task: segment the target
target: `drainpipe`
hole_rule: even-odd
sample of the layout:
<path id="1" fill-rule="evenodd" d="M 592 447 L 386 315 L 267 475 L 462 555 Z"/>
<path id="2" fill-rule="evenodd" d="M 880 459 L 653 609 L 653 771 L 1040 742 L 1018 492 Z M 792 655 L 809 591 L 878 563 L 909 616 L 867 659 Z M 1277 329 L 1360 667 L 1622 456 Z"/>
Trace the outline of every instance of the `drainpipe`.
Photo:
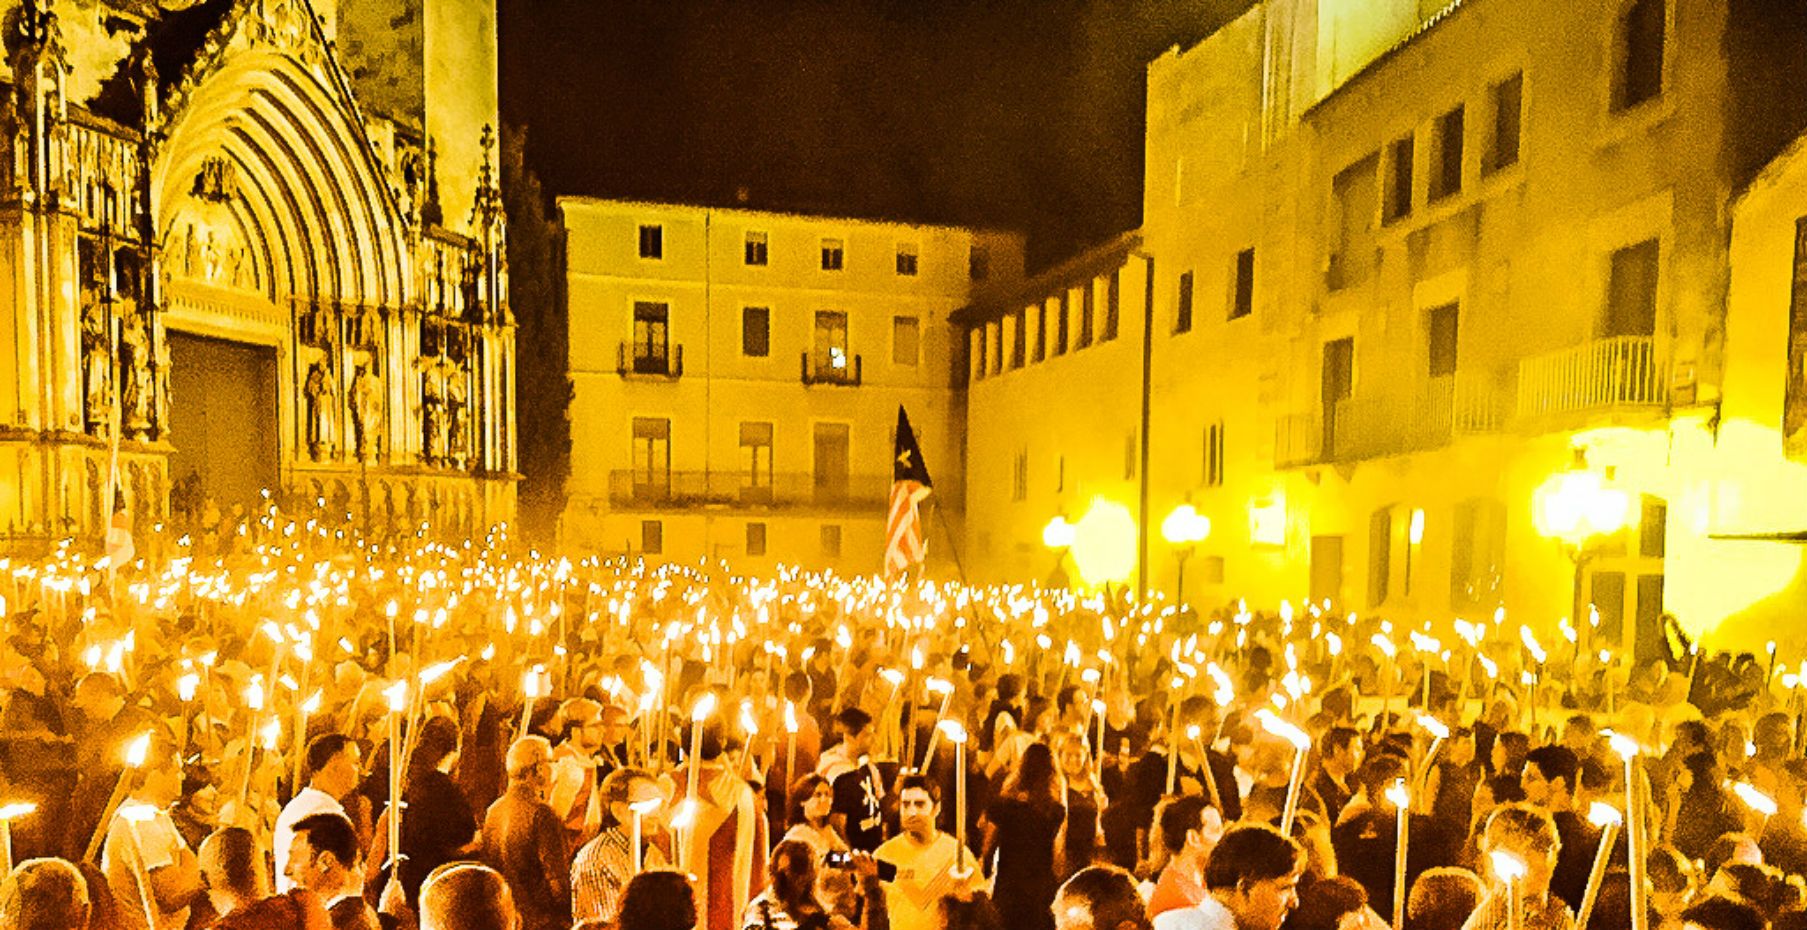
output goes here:
<path id="1" fill-rule="evenodd" d="M 1150 487 L 1149 470 L 1151 454 L 1152 337 L 1154 329 L 1155 258 L 1152 254 L 1136 251 L 1131 253 L 1145 261 L 1145 279 L 1141 371 L 1139 449 L 1137 542 L 1137 594 L 1139 598 L 1148 595 L 1149 526 L 1150 518 Z"/>

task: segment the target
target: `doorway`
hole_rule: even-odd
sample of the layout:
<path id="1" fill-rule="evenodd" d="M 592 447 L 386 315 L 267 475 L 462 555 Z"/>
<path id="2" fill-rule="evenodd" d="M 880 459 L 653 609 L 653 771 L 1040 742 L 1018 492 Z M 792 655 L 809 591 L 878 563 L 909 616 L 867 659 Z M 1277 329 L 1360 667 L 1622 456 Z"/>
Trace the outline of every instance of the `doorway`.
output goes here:
<path id="1" fill-rule="evenodd" d="M 277 362 L 275 348 L 169 331 L 170 395 L 172 510 L 199 515 L 211 500 L 225 516 L 233 506 L 242 504 L 249 513 L 259 507 L 261 491 L 278 487 L 278 447 Z"/>

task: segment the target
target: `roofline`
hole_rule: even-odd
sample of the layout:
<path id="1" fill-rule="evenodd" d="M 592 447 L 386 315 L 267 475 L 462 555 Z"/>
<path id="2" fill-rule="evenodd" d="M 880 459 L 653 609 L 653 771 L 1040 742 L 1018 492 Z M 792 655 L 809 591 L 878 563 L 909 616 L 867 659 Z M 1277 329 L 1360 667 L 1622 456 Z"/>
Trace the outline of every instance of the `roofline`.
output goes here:
<path id="1" fill-rule="evenodd" d="M 1022 282 L 1010 291 L 967 304 L 953 311 L 948 318 L 950 323 L 961 325 L 998 318 L 1020 307 L 1034 297 L 1043 297 L 1071 286 L 1079 280 L 1094 277 L 1103 268 L 1116 267 L 1140 248 L 1143 242 L 1141 229 L 1124 231 L 1112 239 L 1089 248 Z"/>
<path id="2" fill-rule="evenodd" d="M 588 195 L 558 195 L 553 201 L 561 213 L 567 204 L 588 207 L 622 207 L 664 210 L 683 210 L 821 222 L 943 230 L 1027 239 L 1024 233 L 999 227 L 973 226 L 944 223 L 926 223 L 887 218 L 777 210 L 768 210 L 694 203 L 607 198 Z"/>
<path id="3" fill-rule="evenodd" d="M 1298 117 L 1301 122 L 1311 118 L 1318 110 L 1330 101 L 1339 97 L 1350 87 L 1365 78 L 1462 10 L 1475 5 L 1475 0 L 1450 0 L 1444 7 L 1419 24 L 1417 28 L 1351 74 L 1334 88 L 1302 111 Z"/>

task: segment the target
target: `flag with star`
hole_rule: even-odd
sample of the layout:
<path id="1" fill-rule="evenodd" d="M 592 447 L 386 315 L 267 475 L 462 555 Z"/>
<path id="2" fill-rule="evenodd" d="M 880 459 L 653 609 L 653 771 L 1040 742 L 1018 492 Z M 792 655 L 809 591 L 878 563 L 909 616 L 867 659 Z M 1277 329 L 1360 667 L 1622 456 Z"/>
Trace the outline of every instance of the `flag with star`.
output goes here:
<path id="1" fill-rule="evenodd" d="M 889 576 L 901 573 L 922 562 L 926 554 L 926 542 L 919 511 L 919 504 L 931 493 L 932 483 L 905 410 L 900 404 L 897 420 L 893 468 L 893 482 L 889 498 L 886 526 L 885 574 Z"/>

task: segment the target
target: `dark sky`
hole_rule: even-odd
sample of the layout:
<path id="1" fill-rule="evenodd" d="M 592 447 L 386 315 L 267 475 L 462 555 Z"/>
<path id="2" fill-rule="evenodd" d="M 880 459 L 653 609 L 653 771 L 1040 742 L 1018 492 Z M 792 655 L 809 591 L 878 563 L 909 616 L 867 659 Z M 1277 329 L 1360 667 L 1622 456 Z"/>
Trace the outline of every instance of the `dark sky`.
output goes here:
<path id="1" fill-rule="evenodd" d="M 1169 46 L 1196 42 L 1249 0 L 1166 0 L 1098 2 L 1071 0 L 842 0 L 836 3 L 795 0 L 501 0 L 501 92 L 504 120 L 528 127 L 528 161 L 551 193 L 732 205 L 744 187 L 750 207 L 1004 227 L 1028 233 L 1031 263 L 1038 266 L 1140 223 L 1145 64 Z"/>

